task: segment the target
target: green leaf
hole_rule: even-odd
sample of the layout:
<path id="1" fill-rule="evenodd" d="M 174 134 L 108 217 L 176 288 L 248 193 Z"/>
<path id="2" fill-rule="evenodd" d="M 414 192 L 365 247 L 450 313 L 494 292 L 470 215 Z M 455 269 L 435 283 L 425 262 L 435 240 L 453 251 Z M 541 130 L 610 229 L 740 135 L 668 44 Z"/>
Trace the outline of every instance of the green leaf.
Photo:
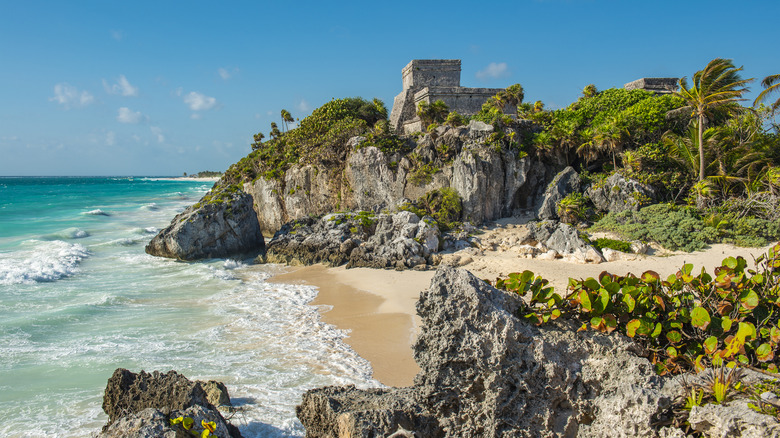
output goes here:
<path id="1" fill-rule="evenodd" d="M 752 323 L 748 322 L 739 322 L 738 328 L 737 332 L 736 337 L 742 340 L 747 340 L 748 337 L 752 338 L 756 338 L 756 331 L 755 327 Z"/>
<path id="2" fill-rule="evenodd" d="M 675 344 L 681 341 L 682 337 L 680 332 L 676 331 L 671 331 L 666 334 L 666 338 L 673 344 Z"/>
<path id="3" fill-rule="evenodd" d="M 660 280 L 660 278 L 659 274 L 653 271 L 648 270 L 644 272 L 641 276 L 642 281 L 648 283 L 653 283 L 659 280 Z"/>
<path id="4" fill-rule="evenodd" d="M 755 291 L 750 290 L 743 292 L 740 296 L 740 302 L 742 305 L 744 307 L 751 310 L 758 306 L 759 302 L 759 298 Z"/>
<path id="5" fill-rule="evenodd" d="M 581 290 L 578 295 L 581 307 L 587 312 L 590 312 L 593 308 L 591 301 L 590 296 L 587 290 Z"/>
<path id="6" fill-rule="evenodd" d="M 771 346 L 767 343 L 763 343 L 755 350 L 758 360 L 762 362 L 766 362 L 772 360 L 774 356 Z"/>
<path id="7" fill-rule="evenodd" d="M 711 354 L 715 351 L 717 350 L 718 345 L 718 341 L 717 337 L 713 336 L 709 336 L 704 342 L 704 346 L 706 354 Z"/>
<path id="8" fill-rule="evenodd" d="M 671 347 L 667 347 L 666 351 L 669 357 L 674 358 L 678 357 L 677 356 L 677 351 L 674 347 L 670 346 Z"/>
<path id="9" fill-rule="evenodd" d="M 751 280 L 752 280 L 753 283 L 758 285 L 762 284 L 764 280 L 763 275 L 759 273 L 759 274 L 754 275 Z"/>
<path id="10" fill-rule="evenodd" d="M 660 323 L 656 323 L 655 327 L 651 335 L 652 338 L 656 338 L 661 334 L 662 330 L 662 326 Z"/>
<path id="11" fill-rule="evenodd" d="M 600 289 L 600 285 L 598 281 L 592 278 L 589 278 L 584 281 L 584 286 L 589 289 L 593 291 Z"/>
<path id="12" fill-rule="evenodd" d="M 594 309 L 599 313 L 603 313 L 607 308 L 610 302 L 610 297 L 609 293 L 604 289 L 600 289 L 597 297 L 597 301 L 594 304 Z"/>
<path id="13" fill-rule="evenodd" d="M 707 328 L 711 321 L 710 315 L 704 307 L 696 306 L 691 312 L 691 323 L 693 326 L 703 330 Z"/>
<path id="14" fill-rule="evenodd" d="M 733 322 L 728 316 L 724 316 L 721 321 L 721 326 L 725 333 L 726 332 L 730 331 L 732 326 Z"/>
<path id="15" fill-rule="evenodd" d="M 626 335 L 632 338 L 636 336 L 637 332 L 641 325 L 641 321 L 638 319 L 633 319 L 626 324 Z"/>
<path id="16" fill-rule="evenodd" d="M 623 295 L 622 301 L 626 304 L 628 311 L 628 313 L 632 313 L 634 310 L 636 304 L 636 300 L 631 295 L 625 294 L 627 295 Z"/>
<path id="17" fill-rule="evenodd" d="M 603 331 L 603 318 L 601 317 L 592 317 L 590 323 L 591 323 L 591 327 L 597 330 L 602 331 Z"/>
<path id="18" fill-rule="evenodd" d="M 723 265 L 729 268 L 734 269 L 737 267 L 737 260 L 733 257 L 729 257 L 723 260 Z"/>

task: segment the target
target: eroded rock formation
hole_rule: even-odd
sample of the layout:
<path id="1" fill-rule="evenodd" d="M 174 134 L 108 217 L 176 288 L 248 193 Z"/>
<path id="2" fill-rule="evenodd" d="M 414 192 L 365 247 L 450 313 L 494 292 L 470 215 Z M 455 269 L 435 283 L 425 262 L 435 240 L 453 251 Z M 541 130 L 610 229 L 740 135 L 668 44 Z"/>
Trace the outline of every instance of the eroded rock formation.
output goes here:
<path id="1" fill-rule="evenodd" d="M 345 213 L 330 214 L 319 218 L 304 218 L 285 224 L 269 243 L 265 257 L 267 262 L 310 265 L 317 263 L 324 263 L 333 266 L 345 264 L 349 267 L 393 268 L 404 269 L 435 264 L 431 257 L 439 246 L 439 231 L 431 218 L 427 217 L 422 219 L 407 210 L 395 214 Z"/>
<path id="2" fill-rule="evenodd" d="M 168 420 L 182 416 L 193 418 L 196 425 L 200 425 L 201 420 L 213 421 L 217 424 L 216 436 L 238 438 L 242 437 L 239 430 L 224 419 L 217 408 L 230 405 L 230 399 L 224 384 L 214 381 L 204 382 L 192 381 L 174 371 L 147 373 L 143 371 L 136 373 L 121 368 L 116 370 L 108 382 L 104 394 L 103 409 L 110 418 L 99 437 L 103 438 L 160 437 L 178 437 L 177 428 L 172 426 Z"/>
<path id="3" fill-rule="evenodd" d="M 389 436 L 400 431 L 415 431 L 422 436 L 481 436 L 540 437 L 587 436 L 591 437 L 658 436 L 657 422 L 661 422 L 672 400 L 664 389 L 664 380 L 656 375 L 648 361 L 638 355 L 635 345 L 625 337 L 589 332 L 580 332 L 565 323 L 541 329 L 516 316 L 522 301 L 517 296 L 496 290 L 466 271 L 443 267 L 437 271 L 429 289 L 421 294 L 417 309 L 423 320 L 422 331 L 414 347 L 416 360 L 421 368 L 413 387 L 381 391 L 335 388 L 314 389 L 307 394 L 298 410 L 298 417 L 307 428 L 307 436 Z"/>
<path id="4" fill-rule="evenodd" d="M 204 199 L 199 203 L 189 207 L 174 218 L 169 226 L 158 233 L 145 248 L 148 254 L 182 260 L 193 260 L 209 258 L 225 257 L 241 254 L 253 255 L 263 251 L 264 241 L 256 214 L 252 206 L 254 202 L 250 196 L 242 192 L 237 192 L 217 201 Z"/>

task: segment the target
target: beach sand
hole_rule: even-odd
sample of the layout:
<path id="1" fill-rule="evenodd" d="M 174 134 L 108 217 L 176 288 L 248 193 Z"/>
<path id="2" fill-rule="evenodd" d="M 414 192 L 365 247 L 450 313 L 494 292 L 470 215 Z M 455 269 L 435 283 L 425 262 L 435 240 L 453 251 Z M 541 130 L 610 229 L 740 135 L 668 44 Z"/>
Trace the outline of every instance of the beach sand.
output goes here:
<path id="1" fill-rule="evenodd" d="M 414 308 L 421 292 L 428 287 L 434 271 L 399 271 L 362 268 L 346 269 L 342 267 L 330 268 L 323 265 L 316 265 L 300 268 L 291 268 L 290 272 L 275 276 L 268 281 L 284 283 L 306 283 L 319 287 L 317 298 L 310 304 L 321 307 L 324 322 L 351 332 L 345 340 L 358 354 L 372 364 L 375 379 L 388 386 L 410 386 L 419 369 L 413 358 L 411 346 L 419 329 L 419 319 Z"/>
<path id="2" fill-rule="evenodd" d="M 419 369 L 412 357 L 412 345 L 420 325 L 415 306 L 420 293 L 428 287 L 435 271 L 399 271 L 362 268 L 347 269 L 343 267 L 329 268 L 322 265 L 300 268 L 290 268 L 290 272 L 273 277 L 270 281 L 289 283 L 307 283 L 319 287 L 318 296 L 312 304 L 322 305 L 324 321 L 351 332 L 345 340 L 360 355 L 371 362 L 374 370 L 374 378 L 387 386 L 410 386 Z M 705 250 L 691 253 L 656 251 L 656 255 L 638 256 L 637 260 L 625 260 L 595 264 L 580 264 L 556 260 L 526 259 L 511 251 L 480 251 L 469 256 L 474 260 L 463 267 L 480 278 L 493 280 L 497 277 L 504 277 L 510 273 L 528 270 L 549 280 L 558 292 L 564 293 L 570 277 L 577 278 L 597 277 L 603 270 L 620 275 L 631 273 L 638 275 L 647 270 L 656 271 L 663 278 L 675 273 L 686 263 L 693 263 L 695 273 L 703 267 L 710 273 L 727 257 L 743 256 L 752 268 L 754 258 L 764 254 L 770 246 L 762 248 L 742 248 L 724 244 L 715 244 Z M 500 238 L 511 236 L 519 229 L 517 225 L 503 220 L 484 229 Z"/>

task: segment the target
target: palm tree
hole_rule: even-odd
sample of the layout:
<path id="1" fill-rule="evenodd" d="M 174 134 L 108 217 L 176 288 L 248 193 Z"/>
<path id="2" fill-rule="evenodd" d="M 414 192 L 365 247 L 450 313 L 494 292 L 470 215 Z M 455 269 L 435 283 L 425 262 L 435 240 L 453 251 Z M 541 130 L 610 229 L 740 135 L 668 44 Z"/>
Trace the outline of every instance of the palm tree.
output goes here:
<path id="1" fill-rule="evenodd" d="M 599 92 L 594 84 L 590 84 L 583 88 L 583 97 L 588 98 L 594 97 Z"/>
<path id="2" fill-rule="evenodd" d="M 768 95 L 772 93 L 780 90 L 780 74 L 776 74 L 765 77 L 761 84 L 765 89 L 758 95 L 753 104 L 755 107 L 761 102 L 767 99 Z M 780 106 L 780 97 L 775 102 L 771 104 L 770 108 L 774 113 Z"/>
<path id="3" fill-rule="evenodd" d="M 289 123 L 293 123 L 294 121 L 293 117 L 292 117 L 290 112 L 284 109 L 281 110 L 281 115 L 282 121 L 285 127 L 285 131 L 289 131 Z"/>
<path id="4" fill-rule="evenodd" d="M 686 101 L 686 106 L 670 111 L 669 114 L 685 112 L 697 120 L 699 156 L 699 171 L 698 180 L 703 181 L 705 174 L 704 145 L 703 137 L 706 123 L 713 117 L 715 110 L 724 110 L 729 113 L 739 112 L 743 108 L 736 103 L 743 100 L 741 95 L 749 90 L 745 87 L 752 79 L 742 79 L 739 73 L 743 67 L 736 68 L 730 59 L 715 58 L 704 69 L 693 74 L 693 85 L 689 88 L 685 77 L 679 79 L 679 90 L 674 93 Z"/>
<path id="5" fill-rule="evenodd" d="M 265 135 L 261 132 L 254 135 L 254 143 L 252 143 L 252 150 L 255 150 L 261 147 L 262 143 L 262 141 L 265 137 Z"/>
<path id="6" fill-rule="evenodd" d="M 276 123 L 272 121 L 271 126 L 271 132 L 270 134 L 273 139 L 276 139 L 280 137 L 281 136 L 281 132 L 280 132 Z"/>
<path id="7" fill-rule="evenodd" d="M 517 107 L 523 101 L 524 97 L 524 90 L 521 84 L 515 84 L 506 88 L 503 94 L 504 96 L 504 100 L 510 105 Z"/>

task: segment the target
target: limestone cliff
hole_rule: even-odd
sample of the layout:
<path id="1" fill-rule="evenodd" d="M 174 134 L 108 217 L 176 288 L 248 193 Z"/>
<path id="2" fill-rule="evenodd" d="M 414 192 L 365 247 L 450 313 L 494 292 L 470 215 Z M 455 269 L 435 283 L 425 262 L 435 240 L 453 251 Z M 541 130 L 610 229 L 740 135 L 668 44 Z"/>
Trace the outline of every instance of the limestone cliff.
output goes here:
<path id="1" fill-rule="evenodd" d="M 251 223 L 253 214 L 258 228 L 266 236 L 271 236 L 289 221 L 341 211 L 393 212 L 402 203 L 417 199 L 434 190 L 451 186 L 462 199 L 462 214 L 458 219 L 476 224 L 511 215 L 515 209 L 539 208 L 545 193 L 537 187 L 555 177 L 557 167 L 539 162 L 494 138 L 493 126 L 473 121 L 466 127 L 442 126 L 414 141 L 408 138 L 410 154 L 397 151 L 384 152 L 363 137 L 352 137 L 342 148 L 343 160 L 321 161 L 302 159 L 286 168 L 282 174 L 261 174 L 252 178 L 232 172 L 227 173 L 209 196 L 219 196 L 220 190 L 230 187 L 237 191 L 228 203 L 201 202 L 175 218 L 172 224 L 152 241 L 146 249 L 151 254 L 188 260 L 249 252 L 262 246 Z M 224 216 L 227 211 L 241 214 L 240 225 Z M 246 211 L 246 205 L 251 205 L 253 212 Z"/>

